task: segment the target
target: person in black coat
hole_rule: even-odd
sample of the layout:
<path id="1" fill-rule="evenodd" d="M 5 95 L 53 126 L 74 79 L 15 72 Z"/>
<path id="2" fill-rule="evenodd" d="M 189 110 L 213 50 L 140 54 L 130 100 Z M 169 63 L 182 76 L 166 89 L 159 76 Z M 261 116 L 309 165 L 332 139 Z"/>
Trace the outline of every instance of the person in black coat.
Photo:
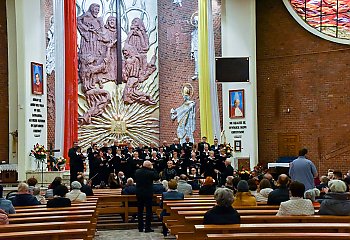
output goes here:
<path id="1" fill-rule="evenodd" d="M 225 185 L 227 177 L 229 176 L 233 176 L 233 172 L 234 170 L 231 164 L 231 162 L 228 158 L 224 163 L 225 163 L 225 168 L 223 172 L 222 171 L 221 181 L 221 185 Z"/>
<path id="2" fill-rule="evenodd" d="M 205 181 L 199 190 L 199 195 L 213 195 L 216 189 L 216 185 L 214 183 L 214 179 L 212 177 L 208 176 L 205 180 Z"/>
<path id="3" fill-rule="evenodd" d="M 153 164 L 149 161 L 144 161 L 141 169 L 139 169 L 135 172 L 136 192 L 138 208 L 138 226 L 139 232 L 143 232 L 144 227 L 146 232 L 152 232 L 155 230 L 151 229 L 152 210 L 153 188 L 153 181 L 158 178 L 158 174 L 153 168 Z M 144 207 L 146 207 L 146 220 L 144 225 L 143 216 Z"/>
<path id="4" fill-rule="evenodd" d="M 71 206 L 71 202 L 70 199 L 65 197 L 68 192 L 68 188 L 62 184 L 54 189 L 54 198 L 48 201 L 47 204 L 47 208 L 54 208 L 65 207 L 69 207 Z"/>
<path id="5" fill-rule="evenodd" d="M 167 169 L 166 167 L 163 171 L 162 178 L 162 180 L 166 180 L 168 181 L 172 179 L 176 176 L 177 176 L 177 172 L 174 167 L 173 161 L 171 160 L 170 159 L 167 163 Z"/>
<path id="6" fill-rule="evenodd" d="M 232 204 L 234 200 L 233 193 L 233 191 L 227 188 L 219 188 L 215 191 L 214 195 L 217 205 L 215 206 L 211 209 L 206 212 L 204 216 L 203 224 L 240 224 L 240 216 L 238 212 L 232 207 Z"/>
<path id="7" fill-rule="evenodd" d="M 290 180 L 288 176 L 285 174 L 281 174 L 278 179 L 278 188 L 269 193 L 267 203 L 269 205 L 280 205 L 281 202 L 288 201 L 289 199 L 289 190 L 288 188 Z"/>
<path id="8" fill-rule="evenodd" d="M 80 157 L 81 151 L 79 154 L 78 150 L 79 148 L 78 144 L 78 141 L 74 141 L 74 146 L 68 150 L 68 156 L 70 159 L 70 163 L 69 161 L 70 167 L 70 182 L 76 181 L 78 173 L 81 169 L 81 166 L 83 166 L 83 164 L 81 156 Z M 82 168 L 83 170 L 83 167 Z"/>
<path id="9" fill-rule="evenodd" d="M 175 138 L 173 144 L 170 145 L 170 151 L 172 152 L 176 151 L 178 154 L 179 155 L 181 151 L 181 147 L 182 149 L 180 142 L 179 144 L 179 139 L 177 138 Z"/>

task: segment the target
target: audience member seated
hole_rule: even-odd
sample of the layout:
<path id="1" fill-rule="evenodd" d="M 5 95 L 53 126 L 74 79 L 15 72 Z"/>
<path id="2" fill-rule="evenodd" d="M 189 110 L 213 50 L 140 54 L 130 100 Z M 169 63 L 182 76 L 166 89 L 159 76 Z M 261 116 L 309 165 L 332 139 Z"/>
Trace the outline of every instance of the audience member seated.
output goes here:
<path id="1" fill-rule="evenodd" d="M 168 181 L 167 180 L 163 180 L 162 183 L 163 186 L 166 192 L 168 189 Z"/>
<path id="2" fill-rule="evenodd" d="M 125 186 L 127 179 L 125 176 L 125 175 L 123 171 L 119 171 L 117 175 L 117 179 L 116 179 L 119 184 L 123 187 Z"/>
<path id="3" fill-rule="evenodd" d="M 4 186 L 0 185 L 0 209 L 1 209 L 7 214 L 14 214 L 15 212 L 15 210 L 13 206 L 11 201 L 4 198 L 3 197 L 3 187 Z"/>
<path id="4" fill-rule="evenodd" d="M 320 198 L 323 198 L 326 193 L 325 194 L 325 189 L 328 189 L 328 182 L 329 180 L 327 176 L 321 176 L 320 179 L 320 184 L 315 186 L 317 187 L 316 188 L 320 190 Z"/>
<path id="5" fill-rule="evenodd" d="M 168 191 L 163 193 L 162 196 L 161 208 L 163 208 L 163 201 L 166 200 L 180 200 L 184 199 L 184 194 L 180 192 L 177 191 L 178 184 L 175 179 L 171 179 L 168 183 Z M 163 222 L 163 229 L 162 231 L 164 236 L 167 236 L 168 230 L 164 224 Z M 164 209 L 160 215 L 162 221 L 163 216 L 164 216 L 168 215 Z"/>
<path id="6" fill-rule="evenodd" d="M 29 186 L 25 183 L 19 183 L 18 187 L 18 191 L 17 195 L 13 198 L 11 198 L 11 199 L 13 206 L 27 206 L 36 205 L 40 205 L 40 203 L 34 196 L 29 193 Z"/>
<path id="7" fill-rule="evenodd" d="M 275 189 L 276 187 L 276 185 L 272 175 L 270 173 L 266 173 L 265 175 L 264 173 L 263 179 L 267 179 L 270 183 L 272 189 Z"/>
<path id="8" fill-rule="evenodd" d="M 290 200 L 283 202 L 281 202 L 279 209 L 276 215 L 279 216 L 300 215 L 314 215 L 314 208 L 312 203 L 311 200 L 307 199 L 303 199 L 305 188 L 304 184 L 297 181 L 295 181 L 290 184 L 290 189 L 291 195 Z"/>
<path id="9" fill-rule="evenodd" d="M 253 178 L 252 178 L 247 181 L 249 190 L 251 194 L 251 195 L 256 196 L 257 192 L 257 187 L 258 187 L 256 183 L 256 180 Z"/>
<path id="10" fill-rule="evenodd" d="M 323 201 L 322 202 L 318 213 L 321 215 L 330 215 L 345 216 L 349 216 L 350 214 L 350 202 L 348 193 L 346 193 L 346 185 L 343 181 L 339 180 L 332 180 L 328 183 L 330 192 L 326 193 L 326 194 Z"/>
<path id="11" fill-rule="evenodd" d="M 82 190 L 80 191 L 86 194 L 86 196 L 94 196 L 93 191 L 90 185 L 89 184 L 85 184 L 84 180 L 84 175 L 78 175 L 77 180 L 81 185 L 82 186 L 80 190 Z"/>
<path id="12" fill-rule="evenodd" d="M 289 190 L 288 188 L 290 180 L 288 176 L 285 174 L 281 174 L 278 178 L 277 184 L 277 188 L 271 192 L 268 196 L 267 204 L 270 205 L 280 205 L 281 202 L 288 201 L 289 199 Z"/>
<path id="13" fill-rule="evenodd" d="M 183 193 L 185 195 L 192 195 L 192 187 L 191 185 L 187 183 L 188 178 L 187 177 L 185 174 L 181 174 L 180 177 L 179 181 L 178 182 L 177 190 L 181 193 Z"/>
<path id="14" fill-rule="evenodd" d="M 219 188 L 215 191 L 214 195 L 214 199 L 216 200 L 217 205 L 205 213 L 204 217 L 203 224 L 240 224 L 240 216 L 238 212 L 231 206 L 234 202 L 233 191 L 227 188 Z"/>
<path id="15" fill-rule="evenodd" d="M 306 199 L 307 199 L 311 200 L 314 207 L 319 207 L 320 205 L 320 203 L 316 201 L 316 197 L 320 196 L 320 190 L 316 188 L 312 188 L 314 189 L 310 189 L 306 191 L 305 190 L 304 197 Z"/>
<path id="16" fill-rule="evenodd" d="M 66 194 L 68 193 L 68 189 L 67 187 L 63 185 L 59 185 L 53 190 L 54 198 L 49 200 L 47 203 L 47 207 L 50 208 L 71 207 L 71 202 L 69 198 L 66 198 Z"/>
<path id="17" fill-rule="evenodd" d="M 270 181 L 266 179 L 262 179 L 259 184 L 256 196 L 255 195 L 257 203 L 258 202 L 267 202 L 268 198 L 268 195 L 274 190 L 271 188 Z"/>
<path id="18" fill-rule="evenodd" d="M 29 193 L 32 194 L 33 194 L 33 190 L 36 185 L 38 182 L 36 178 L 32 177 L 28 179 L 27 182 L 27 183 L 29 187 Z"/>
<path id="19" fill-rule="evenodd" d="M 167 192 L 166 191 L 162 183 L 162 181 L 161 183 L 159 177 L 158 179 L 154 181 L 153 186 L 153 194 L 162 194 L 163 192 Z"/>
<path id="20" fill-rule="evenodd" d="M 237 186 L 237 192 L 233 203 L 233 207 L 238 206 L 255 206 L 257 205 L 255 197 L 249 192 L 249 189 L 248 182 L 244 180 L 240 180 Z"/>
<path id="21" fill-rule="evenodd" d="M 233 191 L 234 189 L 233 181 L 234 177 L 232 176 L 228 176 L 226 179 L 225 185 L 224 186 L 229 189 Z"/>
<path id="22" fill-rule="evenodd" d="M 124 188 L 121 193 L 123 195 L 135 195 L 136 193 L 136 185 L 134 184 L 134 180 L 132 178 L 128 178 L 127 181 L 127 182 Z"/>
<path id="23" fill-rule="evenodd" d="M 216 189 L 216 184 L 215 186 L 214 179 L 212 177 L 208 176 L 205 180 L 203 184 L 199 190 L 199 195 L 213 195 Z"/>
<path id="24" fill-rule="evenodd" d="M 40 187 L 34 187 L 33 190 L 33 195 L 40 203 L 41 204 L 46 204 L 46 200 L 44 196 L 41 195 L 41 191 Z"/>
<path id="25" fill-rule="evenodd" d="M 118 189 L 123 187 L 117 182 L 117 177 L 115 173 L 110 173 L 108 179 L 108 185 L 110 189 Z"/>
<path id="26" fill-rule="evenodd" d="M 333 180 L 340 180 L 344 181 L 343 179 L 343 175 L 341 171 L 334 171 L 333 174 L 334 178 L 333 176 Z M 349 189 L 347 185 L 346 184 L 347 189 L 346 187 L 346 192 L 349 192 Z"/>
<path id="27" fill-rule="evenodd" d="M 0 225 L 2 225 L 9 224 L 9 220 L 7 214 L 4 210 L 0 209 Z"/>
<path id="28" fill-rule="evenodd" d="M 71 184 L 71 189 L 72 189 L 68 194 L 67 192 L 66 197 L 70 199 L 71 202 L 82 202 L 86 201 L 86 194 L 82 192 L 80 190 L 82 186 L 81 185 L 78 181 L 73 181 Z"/>
<path id="29" fill-rule="evenodd" d="M 54 196 L 53 190 L 57 187 L 61 185 L 62 185 L 62 178 L 60 177 L 55 177 L 55 178 L 49 186 L 47 191 L 46 192 L 45 197 L 46 199 L 51 198 Z"/>

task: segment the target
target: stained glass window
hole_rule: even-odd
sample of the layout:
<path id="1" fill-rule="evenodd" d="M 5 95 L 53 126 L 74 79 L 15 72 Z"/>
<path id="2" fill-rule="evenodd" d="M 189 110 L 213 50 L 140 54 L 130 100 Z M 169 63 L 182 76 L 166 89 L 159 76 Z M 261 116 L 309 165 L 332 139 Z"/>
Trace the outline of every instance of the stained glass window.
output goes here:
<path id="1" fill-rule="evenodd" d="M 299 16 L 308 24 L 312 27 L 323 33 L 333 37 L 345 39 L 350 39 L 350 0 L 288 0 L 293 7 Z"/>

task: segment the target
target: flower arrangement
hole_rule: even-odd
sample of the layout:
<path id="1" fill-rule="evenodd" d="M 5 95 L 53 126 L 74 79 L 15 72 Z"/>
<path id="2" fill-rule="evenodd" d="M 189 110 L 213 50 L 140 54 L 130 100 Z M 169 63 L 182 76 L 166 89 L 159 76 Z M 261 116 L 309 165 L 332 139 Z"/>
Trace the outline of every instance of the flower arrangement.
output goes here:
<path id="1" fill-rule="evenodd" d="M 32 156 L 36 158 L 34 159 L 42 160 L 47 158 L 47 151 L 43 145 L 39 145 L 37 142 L 36 146 L 35 144 L 33 148 L 31 151 L 30 156 Z"/>

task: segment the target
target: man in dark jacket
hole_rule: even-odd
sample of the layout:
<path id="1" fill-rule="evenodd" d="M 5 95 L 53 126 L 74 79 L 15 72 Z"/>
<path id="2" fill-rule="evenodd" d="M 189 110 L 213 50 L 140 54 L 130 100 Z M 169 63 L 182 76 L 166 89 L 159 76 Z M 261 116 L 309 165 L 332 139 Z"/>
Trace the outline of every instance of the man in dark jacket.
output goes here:
<path id="1" fill-rule="evenodd" d="M 224 163 L 225 163 L 225 168 L 221 176 L 221 185 L 225 185 L 227 177 L 229 176 L 233 176 L 233 172 L 234 170 L 231 164 L 231 161 L 228 159 L 226 159 Z"/>
<path id="2" fill-rule="evenodd" d="M 153 181 L 158 178 L 158 174 L 153 168 L 153 164 L 149 161 L 144 161 L 141 169 L 139 169 L 135 172 L 136 192 L 137 199 L 138 203 L 138 226 L 139 232 L 143 232 L 144 227 L 146 232 L 152 232 L 154 231 L 151 227 L 152 210 L 153 188 Z M 143 211 L 145 206 L 146 208 L 146 220 L 144 226 L 143 217 Z"/>
<path id="3" fill-rule="evenodd" d="M 278 179 L 278 188 L 274 190 L 268 195 L 268 199 L 267 204 L 270 205 L 280 205 L 281 202 L 288 201 L 289 199 L 289 190 L 288 188 L 290 180 L 288 176 L 285 174 L 281 174 Z"/>
<path id="4" fill-rule="evenodd" d="M 20 183 L 18 186 L 18 194 L 14 197 L 10 199 L 12 202 L 13 206 L 25 206 L 40 205 L 40 203 L 34 196 L 29 193 L 29 186 L 25 183 Z"/>

